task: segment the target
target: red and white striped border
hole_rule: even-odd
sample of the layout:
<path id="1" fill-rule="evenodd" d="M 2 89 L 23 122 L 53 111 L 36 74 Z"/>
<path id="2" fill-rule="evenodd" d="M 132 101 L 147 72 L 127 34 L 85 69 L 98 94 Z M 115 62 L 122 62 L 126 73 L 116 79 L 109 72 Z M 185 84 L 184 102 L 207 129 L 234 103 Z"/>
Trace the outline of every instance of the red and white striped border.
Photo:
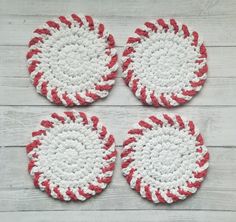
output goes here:
<path id="1" fill-rule="evenodd" d="M 128 38 L 122 57 L 123 65 L 122 63 L 123 77 L 126 83 L 131 89 L 134 95 L 140 99 L 143 103 L 147 105 L 151 105 L 155 107 L 163 106 L 169 108 L 180 105 L 184 104 L 199 92 L 205 82 L 207 77 L 208 68 L 207 63 L 207 51 L 205 46 L 196 31 L 191 31 L 186 25 L 176 21 L 175 19 L 165 20 L 159 19 L 150 22 L 145 22 L 144 26 L 135 30 L 135 36 Z M 195 78 L 189 82 L 188 88 L 183 88 L 181 92 L 177 94 L 173 93 L 169 95 L 165 93 L 156 94 L 155 90 L 148 90 L 148 86 L 143 85 L 140 80 L 136 75 L 134 71 L 132 66 L 133 60 L 132 56 L 135 54 L 135 46 L 138 44 L 142 44 L 142 41 L 148 38 L 151 33 L 158 33 L 158 31 L 172 32 L 179 36 L 183 36 L 183 38 L 191 38 L 192 42 L 192 47 L 199 48 L 199 53 L 198 57 L 195 62 L 200 65 L 199 70 L 195 72 Z"/>
<path id="2" fill-rule="evenodd" d="M 128 131 L 128 135 L 127 139 L 123 142 L 123 149 L 121 154 L 122 162 L 122 166 L 121 164 L 123 174 L 129 184 L 130 184 L 131 188 L 136 190 L 142 197 L 147 199 L 155 203 L 172 203 L 181 200 L 183 200 L 197 191 L 205 177 L 207 173 L 207 169 L 209 165 L 208 161 L 209 159 L 209 154 L 204 144 L 203 138 L 199 131 L 195 126 L 193 122 L 185 119 L 178 115 L 163 114 L 159 116 L 149 116 L 147 119 L 139 121 L 137 125 L 132 129 Z M 138 167 L 135 166 L 134 151 L 135 153 L 135 144 L 138 140 L 142 139 L 142 135 L 147 131 L 151 130 L 155 127 L 162 127 L 164 126 L 170 126 L 180 130 L 184 130 L 188 132 L 188 134 L 194 137 L 196 141 L 196 151 L 199 157 L 196 162 L 196 171 L 192 173 L 192 178 L 188 181 L 181 187 L 177 189 L 162 191 L 157 188 L 156 190 L 148 184 L 145 183 L 142 176 L 139 171 Z"/>
<path id="3" fill-rule="evenodd" d="M 34 31 L 33 36 L 28 45 L 29 49 L 26 56 L 28 63 L 28 71 L 31 77 L 32 83 L 36 88 L 37 92 L 46 97 L 52 102 L 58 105 L 62 104 L 66 106 L 83 105 L 87 105 L 101 98 L 106 97 L 114 85 L 114 81 L 117 75 L 118 63 L 118 57 L 117 52 L 115 48 L 115 44 L 114 37 L 109 33 L 105 29 L 104 24 L 94 19 L 90 16 L 81 16 L 74 14 L 67 17 L 61 16 L 56 20 L 50 20 L 45 23 L 42 27 L 38 28 Z M 87 31 L 93 32 L 97 37 L 104 39 L 107 44 L 105 52 L 110 58 L 109 62 L 105 66 L 109 68 L 109 73 L 103 75 L 99 81 L 95 84 L 93 88 L 89 89 L 82 93 L 77 92 L 72 96 L 66 92 L 59 92 L 56 86 L 49 87 L 50 83 L 49 81 L 45 81 L 43 77 L 44 75 L 44 71 L 37 68 L 41 61 L 38 59 L 41 53 L 42 53 L 39 48 L 40 44 L 44 44 L 44 40 L 46 39 L 54 33 L 60 31 L 61 27 L 70 29 L 73 26 L 78 27 L 78 29 L 82 27 L 87 29 Z"/>
<path id="4" fill-rule="evenodd" d="M 44 120 L 41 121 L 41 127 L 39 130 L 32 132 L 32 141 L 26 147 L 27 154 L 29 158 L 28 170 L 33 179 L 34 186 L 45 192 L 50 196 L 56 199 L 64 201 L 74 201 L 79 200 L 83 201 L 90 198 L 94 195 L 101 193 L 112 180 L 112 174 L 115 167 L 115 161 L 117 152 L 115 148 L 115 140 L 113 136 L 107 131 L 106 127 L 101 124 L 98 117 L 94 116 L 88 117 L 85 113 L 81 112 L 72 112 L 68 111 L 61 114 L 53 113 L 50 119 Z M 63 191 L 61 191 L 59 185 L 53 185 L 48 179 L 44 177 L 44 172 L 39 172 L 37 166 L 37 161 L 39 157 L 36 150 L 40 148 L 41 142 L 50 130 L 50 129 L 59 124 L 65 124 L 71 122 L 81 123 L 87 127 L 91 127 L 93 131 L 97 131 L 98 136 L 102 144 L 103 144 L 104 154 L 103 160 L 105 160 L 105 165 L 101 168 L 101 172 L 97 178 L 96 183 L 92 184 L 93 183 L 88 184 L 86 190 L 78 187 L 77 192 L 73 192 L 71 188 L 69 187 L 63 196 Z"/>

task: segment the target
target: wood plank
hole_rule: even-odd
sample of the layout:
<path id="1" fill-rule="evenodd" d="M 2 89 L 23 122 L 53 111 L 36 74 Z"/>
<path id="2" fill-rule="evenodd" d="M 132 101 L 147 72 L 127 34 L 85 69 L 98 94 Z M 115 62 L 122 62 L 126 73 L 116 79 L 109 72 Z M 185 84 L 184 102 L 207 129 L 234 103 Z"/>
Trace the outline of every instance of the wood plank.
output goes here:
<path id="1" fill-rule="evenodd" d="M 0 217 L 1 217 L 3 221 L 32 222 L 32 218 L 36 222 L 42 222 L 40 221 L 49 222 L 53 221 L 62 222 L 67 221 L 69 217 L 71 222 L 77 222 L 79 217 L 80 221 L 87 222 L 94 221 L 95 217 L 96 221 L 113 222 L 123 221 L 136 222 L 150 222 L 154 221 L 156 222 L 160 221 L 165 222 L 177 222 L 181 221 L 196 222 L 201 222 L 206 220 L 207 217 L 207 222 L 214 222 L 218 221 L 231 222 L 235 222 L 236 212 L 225 212 L 221 211 L 217 212 L 213 211 L 182 211 L 172 210 L 174 211 L 164 210 L 160 211 L 154 210 L 147 211 L 141 210 L 136 211 L 80 211 L 78 212 L 74 211 L 60 212 L 56 211 L 48 212 L 39 212 L 35 211 L 31 212 L 8 212 L 0 213 Z"/>
<path id="2" fill-rule="evenodd" d="M 206 221 L 235 221 L 236 215 L 236 175 L 235 171 L 236 163 L 236 143 L 235 139 L 236 109 L 235 89 L 236 81 L 235 71 L 236 67 L 234 60 L 236 56 L 236 38 L 236 1 L 232 0 L 227 1 L 169 0 L 162 1 L 148 0 L 99 0 L 95 1 L 71 0 L 48 0 L 46 4 L 44 0 L 31 1 L 27 0 L 0 0 L 0 25 L 1 29 L 0 42 L 0 106 L 0 170 L 0 218 L 4 221 L 50 221 L 54 220 L 61 221 L 69 220 L 94 221 L 125 221 Z M 52 106 L 43 98 L 36 94 L 28 79 L 25 62 L 26 46 L 33 30 L 44 21 L 76 10 L 81 13 L 90 14 L 104 22 L 106 26 L 114 35 L 120 52 L 128 36 L 132 34 L 135 28 L 146 21 L 157 17 L 174 17 L 197 30 L 204 40 L 208 47 L 209 57 L 209 78 L 202 92 L 186 106 L 171 110 L 153 108 L 141 106 L 119 77 L 117 80 L 117 84 L 109 97 L 93 106 L 82 108 L 75 107 L 75 110 L 83 111 L 98 115 L 116 137 L 117 147 L 119 149 L 129 127 L 140 119 L 154 113 L 167 112 L 176 112 L 192 118 L 200 128 L 204 136 L 211 155 L 210 168 L 208 176 L 201 189 L 197 194 L 183 202 L 169 206 L 154 205 L 140 198 L 135 192 L 130 190 L 119 170 L 120 160 L 118 160 L 113 181 L 107 190 L 99 196 L 84 203 L 64 203 L 53 200 L 38 190 L 34 189 L 30 178 L 26 170 L 27 160 L 23 145 L 29 141 L 31 132 L 40 120 L 50 112 L 66 110 L 65 108 Z M 132 105 L 128 107 L 123 105 Z"/>
<path id="3" fill-rule="evenodd" d="M 207 46 L 236 46 L 236 15 L 231 15 L 227 16 L 217 16 L 211 17 L 207 16 L 187 17 L 175 17 L 175 18 L 197 30 L 204 40 Z M 6 15 L 8 16 L 0 16 L 0 24 L 1 30 L 0 41 L 0 45 L 27 45 L 31 37 L 32 33 L 38 26 L 42 24 L 46 21 L 55 17 L 56 16 L 20 16 L 16 15 L 12 16 Z M 156 18 L 157 16 L 144 17 L 114 16 L 112 17 L 100 16 L 95 17 L 105 24 L 108 30 L 114 35 L 116 42 L 116 46 L 123 46 L 129 36 L 133 34 L 134 30 L 145 22 Z"/>
<path id="4" fill-rule="evenodd" d="M 51 105 L 51 103 L 41 96 L 36 93 L 34 88 L 30 82 L 26 68 L 25 57 L 26 47 L 16 46 L 2 46 L 0 52 L 0 101 L 0 105 Z M 236 65 L 234 58 L 236 54 L 235 48 L 219 47 L 210 48 L 208 49 L 210 57 L 209 62 L 209 77 L 207 82 L 203 89 L 191 102 L 187 104 L 192 106 L 199 105 L 236 105 L 236 93 L 235 89 L 236 83 L 235 73 Z M 93 105 L 142 105 L 139 100 L 134 97 L 130 90 L 121 79 L 117 78 L 116 84 L 109 97 L 104 100 L 101 100 Z M 118 47 L 119 54 L 121 54 L 122 48 Z M 119 77 L 121 77 L 121 71 L 119 71 Z"/>
<path id="5" fill-rule="evenodd" d="M 226 15 L 235 14 L 236 3 L 234 0 L 222 1 L 216 1 L 212 0 L 208 1 L 188 0 L 168 0 L 162 1 L 144 0 L 133 0 L 129 1 L 125 0 L 119 0 L 119 5 L 116 0 L 105 0 L 89 1 L 79 0 L 75 1 L 71 0 L 64 1 L 62 0 L 57 0 L 55 5 L 55 0 L 48 0 L 46 5 L 44 0 L 39 0 L 35 2 L 28 0 L 21 0 L 20 2 L 16 0 L 1 0 L 0 14 L 32 15 L 53 15 L 58 14 L 63 15 L 69 12 L 78 11 L 81 13 L 96 15 L 117 16 L 121 15 L 132 16 L 180 16 L 184 15 L 191 16 L 199 16 L 204 15 L 208 16 L 217 15 Z"/>
<path id="6" fill-rule="evenodd" d="M 236 188 L 236 174 L 235 170 L 236 166 L 236 147 L 229 148 L 219 147 L 209 147 L 210 159 L 210 167 L 206 181 L 203 183 L 202 188 L 203 190 L 214 191 L 223 191 L 221 190 L 230 191 L 234 191 Z M 25 147 L 9 147 L 0 149 L 0 169 L 2 169 L 0 172 L 1 183 L 0 184 L 0 190 L 32 189 L 34 188 L 32 181 L 26 169 L 28 161 L 26 154 Z M 125 189 L 127 185 L 124 181 L 124 179 L 120 172 L 120 158 L 118 154 L 116 164 L 116 168 L 115 173 L 113 179 L 114 183 L 111 187 L 112 190 L 113 185 L 117 188 L 121 189 Z M 117 147 L 118 152 L 120 155 L 121 147 Z"/>
<path id="7" fill-rule="evenodd" d="M 210 149 L 211 159 L 211 163 L 208 175 L 201 188 L 198 193 L 187 199 L 171 206 L 167 205 L 155 205 L 148 201 L 142 199 L 136 192 L 131 190 L 122 176 L 119 168 L 120 164 L 120 160 L 118 159 L 112 183 L 109 186 L 103 193 L 83 203 L 64 203 L 47 197 L 46 193 L 42 193 L 40 190 L 33 188 L 33 184 L 30 177 L 27 173 L 26 167 L 27 163 L 24 148 L 9 148 L 1 150 L 1 170 L 6 166 L 11 169 L 5 169 L 5 173 L 0 174 L 3 181 L 6 179 L 5 186 L 1 187 L 0 192 L 1 197 L 0 202 L 0 211 L 40 211 L 63 210 L 70 210 L 74 211 L 81 210 L 135 210 L 139 209 L 146 210 L 166 210 L 182 209 L 189 210 L 236 210 L 235 177 L 235 165 L 236 149 L 216 148 Z M 13 166 L 12 162 L 16 160 L 17 160 Z"/>
<path id="8" fill-rule="evenodd" d="M 111 133 L 115 135 L 117 145 L 121 145 L 125 137 L 126 133 L 134 123 L 136 123 L 141 119 L 145 118 L 150 115 L 160 113 L 178 113 L 185 116 L 194 121 L 201 131 L 205 139 L 206 145 L 211 146 L 236 146 L 235 136 L 236 134 L 236 127 L 235 129 L 236 121 L 236 107 L 181 107 L 170 110 L 164 109 L 163 108 L 157 109 L 152 107 L 136 106 L 132 106 L 128 107 L 124 106 L 91 106 L 87 107 L 76 108 L 75 111 L 83 111 L 92 115 L 98 115 L 102 122 L 107 126 Z M 39 107 L 17 106 L 13 107 L 3 106 L 0 109 L 0 146 L 22 146 L 28 143 L 32 131 L 37 129 L 38 123 L 49 115 L 49 113 L 63 111 L 66 109 L 62 107 Z"/>
<path id="9" fill-rule="evenodd" d="M 0 78 L 2 77 L 11 78 L 15 77 L 24 78 L 28 78 L 29 75 L 27 71 L 25 56 L 28 48 L 25 46 L 0 46 Z M 236 47 L 208 47 L 208 59 L 209 71 L 208 76 L 211 78 L 216 78 L 220 77 L 227 78 L 236 77 L 236 72 L 235 74 L 236 66 L 235 60 L 236 56 Z M 120 59 L 124 47 L 117 47 L 118 53 Z M 5 80 L 0 79 L 0 84 Z"/>
<path id="10" fill-rule="evenodd" d="M 49 105 L 53 106 L 53 103 L 51 103 L 44 97 L 38 94 L 28 78 L 6 78 L 2 77 L 4 78 L 0 78 L 0 105 L 43 105 Z M 236 78 L 209 78 L 200 93 L 193 98 L 186 106 L 220 105 L 236 105 Z M 116 83 L 112 90 L 107 98 L 100 100 L 93 104 L 95 106 L 100 105 L 98 106 L 117 105 L 115 106 L 124 105 L 134 105 L 141 106 L 142 104 L 133 94 L 121 78 L 117 78 Z"/>

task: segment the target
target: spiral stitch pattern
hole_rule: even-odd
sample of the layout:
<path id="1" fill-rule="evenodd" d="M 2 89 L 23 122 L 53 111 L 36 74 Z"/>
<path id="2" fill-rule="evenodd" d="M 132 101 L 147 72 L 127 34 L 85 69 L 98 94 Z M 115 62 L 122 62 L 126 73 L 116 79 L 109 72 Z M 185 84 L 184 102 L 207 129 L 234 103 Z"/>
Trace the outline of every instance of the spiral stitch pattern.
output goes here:
<path id="1" fill-rule="evenodd" d="M 129 37 L 123 53 L 122 59 L 123 63 L 122 67 L 123 71 L 123 76 L 126 83 L 131 89 L 135 96 L 139 98 L 144 104 L 152 105 L 156 107 L 163 106 L 169 108 L 183 104 L 190 100 L 202 87 L 207 77 L 208 66 L 207 65 L 207 52 L 205 47 L 197 32 L 191 30 L 185 25 L 173 19 L 168 20 L 158 19 L 156 21 L 146 22 L 143 27 L 135 29 L 135 37 Z"/>
<path id="2" fill-rule="evenodd" d="M 33 84 L 36 88 L 37 92 L 46 97 L 52 102 L 56 104 L 62 104 L 66 106 L 82 105 L 86 105 L 102 98 L 106 97 L 114 84 L 114 80 L 117 74 L 118 65 L 117 58 L 117 53 L 113 36 L 106 31 L 104 25 L 90 16 L 81 16 L 74 14 L 68 17 L 62 16 L 53 21 L 48 21 L 41 27 L 37 28 L 34 32 L 33 36 L 29 43 L 29 50 L 27 54 L 28 71 Z"/>
<path id="3" fill-rule="evenodd" d="M 28 170 L 33 179 L 34 185 L 54 198 L 64 201 L 79 200 L 83 201 L 97 194 L 102 192 L 111 181 L 113 172 L 115 166 L 116 152 L 114 138 L 100 122 L 96 116 L 88 117 L 84 112 L 68 112 L 70 111 L 61 114 L 53 113 L 49 119 L 41 121 L 41 128 L 32 133 L 32 142 L 25 147 L 29 158 Z"/>
<path id="4" fill-rule="evenodd" d="M 163 114 L 159 116 L 151 116 L 145 120 L 141 120 L 133 129 L 129 130 L 127 138 L 123 144 L 123 150 L 121 155 L 122 161 L 122 172 L 131 188 L 136 190 L 143 197 L 155 203 L 172 203 L 184 199 L 197 191 L 207 173 L 209 154 L 205 145 L 204 146 L 203 138 L 199 131 L 195 126 L 193 122 L 185 119 L 178 115 Z"/>

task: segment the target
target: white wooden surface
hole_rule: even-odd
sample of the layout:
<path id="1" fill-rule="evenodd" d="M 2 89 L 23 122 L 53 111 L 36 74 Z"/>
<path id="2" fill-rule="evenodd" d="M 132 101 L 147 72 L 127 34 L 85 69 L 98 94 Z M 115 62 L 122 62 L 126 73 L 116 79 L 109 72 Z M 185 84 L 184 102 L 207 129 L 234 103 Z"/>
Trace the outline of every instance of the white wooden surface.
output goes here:
<path id="1" fill-rule="evenodd" d="M 102 221 L 210 221 L 236 221 L 236 61 L 236 1 L 232 0 L 129 0 L 80 0 L 0 0 L 0 221 L 68 221 Z M 161 17 L 174 17 L 184 22 L 196 29 L 204 39 L 207 46 L 209 57 L 209 77 L 202 91 L 188 105 L 170 110 L 158 109 L 142 106 L 125 85 L 119 75 L 117 83 L 108 98 L 89 107 L 73 108 L 77 110 L 82 110 L 92 114 L 98 115 L 116 137 L 117 148 L 119 151 L 126 132 L 131 125 L 140 119 L 154 113 L 167 112 L 176 112 L 182 114 L 195 121 L 203 134 L 211 155 L 210 170 L 207 178 L 199 192 L 185 201 L 170 205 L 155 205 L 143 199 L 128 187 L 120 172 L 120 160 L 118 159 L 114 177 L 107 190 L 97 197 L 83 203 L 64 203 L 48 198 L 45 194 L 34 188 L 26 169 L 27 161 L 24 146 L 29 140 L 31 131 L 35 128 L 40 120 L 51 112 L 65 109 L 62 107 L 56 107 L 37 94 L 29 81 L 25 61 L 26 46 L 33 30 L 44 21 L 59 15 L 69 14 L 73 12 L 89 14 L 103 21 L 115 37 L 120 54 L 127 37 L 132 33 L 135 27 L 150 19 Z"/>

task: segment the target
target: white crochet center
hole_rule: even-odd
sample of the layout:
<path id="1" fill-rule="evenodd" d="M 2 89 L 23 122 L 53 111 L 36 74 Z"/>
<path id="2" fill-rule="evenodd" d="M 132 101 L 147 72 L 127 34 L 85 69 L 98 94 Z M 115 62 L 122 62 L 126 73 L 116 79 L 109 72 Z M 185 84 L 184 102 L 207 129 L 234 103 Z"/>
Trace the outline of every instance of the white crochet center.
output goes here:
<path id="1" fill-rule="evenodd" d="M 45 179 L 49 179 L 52 185 L 59 185 L 62 192 L 63 190 L 67 191 L 68 187 L 77 190 L 79 186 L 81 188 L 87 187 L 89 183 L 96 184 L 97 180 L 96 178 L 102 175 L 101 169 L 105 164 L 105 160 L 102 159 L 105 155 L 105 150 L 102 148 L 103 144 L 98 137 L 99 136 L 96 130 L 93 132 L 90 126 L 85 126 L 81 123 L 74 123 L 70 123 L 57 125 L 53 128 L 52 128 L 47 132 L 47 136 L 40 140 L 42 144 L 36 151 L 39 156 L 37 161 L 38 171 L 43 173 Z"/>
<path id="2" fill-rule="evenodd" d="M 188 131 L 182 130 L 177 129 L 169 126 L 162 126 L 164 127 L 146 131 L 142 137 L 135 143 L 135 151 L 133 155 L 135 160 L 134 165 L 138 172 L 136 173 L 140 174 L 144 182 L 156 188 L 163 190 L 171 189 L 181 187 L 192 177 L 192 172 L 195 171 L 196 166 L 196 162 L 198 155 L 196 151 L 196 139 L 192 136 L 188 134 Z"/>
<path id="3" fill-rule="evenodd" d="M 189 86 L 189 81 L 194 79 L 195 75 L 194 72 L 199 69 L 199 64 L 195 63 L 195 61 L 198 57 L 199 49 L 191 45 L 192 41 L 192 38 L 186 38 L 184 39 L 182 35 L 178 35 L 173 32 L 166 32 L 162 30 L 155 33 L 149 31 L 149 38 L 142 39 L 141 43 L 133 46 L 136 52 L 131 55 L 133 61 L 132 65 L 136 78 L 140 79 L 141 84 L 147 87 L 149 91 L 155 90 L 156 94 L 161 93 L 168 93 L 172 92 L 177 93 L 182 91 L 180 90 Z"/>
<path id="4" fill-rule="evenodd" d="M 70 94 L 76 92 L 83 92 L 87 89 L 89 90 L 94 88 L 94 84 L 99 82 L 102 76 L 110 73 L 109 68 L 105 65 L 109 63 L 109 56 L 105 52 L 107 44 L 103 38 L 98 38 L 96 31 L 88 31 L 89 28 L 85 26 L 79 27 L 74 25 L 70 28 L 65 25 L 61 25 L 60 31 L 52 28 L 49 31 L 53 33 L 52 36 L 45 36 L 44 43 L 37 44 L 37 48 L 43 52 L 33 58 L 41 62 L 38 66 L 38 70 L 43 71 L 44 75 L 45 81 L 49 81 L 49 85 L 52 87 L 56 87 L 61 91 L 65 91 Z"/>

